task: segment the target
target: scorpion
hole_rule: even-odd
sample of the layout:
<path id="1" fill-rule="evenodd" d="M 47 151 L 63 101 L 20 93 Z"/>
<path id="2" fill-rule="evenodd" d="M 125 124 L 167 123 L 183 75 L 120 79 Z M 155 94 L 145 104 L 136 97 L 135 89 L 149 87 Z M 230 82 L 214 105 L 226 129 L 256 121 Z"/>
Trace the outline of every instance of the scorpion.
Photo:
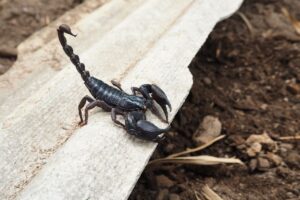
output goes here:
<path id="1" fill-rule="evenodd" d="M 169 130 L 170 126 L 162 130 L 152 123 L 146 120 L 145 112 L 149 109 L 153 114 L 160 118 L 164 122 L 168 123 L 168 116 L 167 105 L 171 113 L 172 107 L 165 93 L 161 88 L 154 84 L 144 84 L 139 87 L 131 87 L 132 94 L 126 93 L 122 88 L 120 83 L 114 80 L 111 81 L 113 86 L 109 85 L 102 81 L 90 75 L 89 71 L 85 70 L 85 65 L 81 63 L 78 55 L 74 54 L 73 49 L 70 45 L 67 44 L 67 40 L 64 34 L 68 34 L 75 37 L 78 35 L 73 34 L 70 27 L 65 24 L 63 24 L 58 27 L 57 31 L 59 40 L 65 53 L 76 68 L 83 80 L 85 85 L 89 91 L 93 98 L 87 95 L 83 97 L 78 106 L 78 110 L 80 119 L 79 125 L 82 126 L 86 125 L 88 121 L 88 111 L 96 107 L 100 107 L 107 112 L 111 112 L 112 121 L 126 130 L 130 134 L 142 139 L 158 142 L 164 139 L 163 133 Z M 165 119 L 161 116 L 159 111 L 154 102 L 155 102 L 160 106 L 164 113 Z M 123 123 L 117 119 L 118 114 L 124 118 L 124 123 Z M 84 112 L 84 118 L 83 120 L 82 109 L 86 105 Z"/>

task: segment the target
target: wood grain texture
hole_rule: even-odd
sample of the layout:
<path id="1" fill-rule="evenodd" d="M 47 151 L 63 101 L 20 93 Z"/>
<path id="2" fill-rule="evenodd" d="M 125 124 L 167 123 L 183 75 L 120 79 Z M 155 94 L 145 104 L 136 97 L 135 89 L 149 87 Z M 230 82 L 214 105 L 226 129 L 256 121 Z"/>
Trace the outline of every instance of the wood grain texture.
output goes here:
<path id="1" fill-rule="evenodd" d="M 113 124 L 108 113 L 96 109 L 91 113 L 88 125 L 77 129 L 77 105 L 82 96 L 88 93 L 73 65 L 67 65 L 46 83 L 42 84 L 37 91 L 18 105 L 0 124 L 0 199 L 35 199 L 41 200 L 46 199 L 126 199 L 155 148 L 157 144 L 139 140 L 128 135 L 125 131 Z M 219 20 L 229 15 L 238 8 L 242 0 L 164 0 L 148 0 L 136 8 L 123 20 L 87 48 L 81 52 L 81 59 L 93 75 L 107 81 L 114 79 L 119 79 L 127 92 L 131 86 L 138 86 L 143 83 L 155 83 L 162 87 L 169 97 L 174 109 L 171 115 L 172 119 L 183 103 L 192 84 L 192 77 L 187 67 L 214 26 Z M 93 41 L 86 38 L 82 41 L 79 34 L 76 41 L 72 40 L 72 45 L 77 43 L 85 45 L 85 41 Z M 162 127 L 166 125 L 157 120 L 154 116 L 149 115 L 149 120 Z"/>
<path id="2" fill-rule="evenodd" d="M 61 71 L 69 62 L 66 58 L 64 53 L 58 43 L 56 29 L 62 23 L 68 23 L 80 36 L 80 40 L 85 42 L 75 42 L 70 37 L 70 42 L 78 54 L 82 53 L 91 47 L 95 42 L 99 40 L 127 17 L 130 13 L 146 2 L 143 0 L 113 0 L 107 1 L 93 0 L 89 0 L 80 7 L 81 9 L 77 8 L 59 19 L 40 32 L 35 34 L 27 40 L 20 44 L 18 48 L 19 52 L 18 59 L 12 68 L 4 75 L 0 77 L 0 121 L 16 107 L 22 102 L 29 97 L 48 81 Z M 72 15 L 76 15 L 75 19 Z M 92 11 L 90 14 L 86 14 Z"/>
<path id="3" fill-rule="evenodd" d="M 0 190 L 1 199 L 12 198 L 30 182 L 51 155 L 70 137 L 77 122 L 77 105 L 79 101 L 87 92 L 85 87 L 73 66 L 70 64 L 62 69 L 57 75 L 44 85 L 33 95 L 28 98 L 15 108 L 2 122 L 0 132 L 0 152 L 0 172 L 1 185 Z M 152 0 L 146 2 L 105 35 L 100 40 L 96 40 L 90 48 L 82 53 L 81 58 L 92 74 L 106 81 L 115 78 L 117 74 L 133 67 L 165 32 L 181 14 L 183 10 L 191 4 L 192 0 L 169 0 L 162 3 L 158 0 Z M 78 43 L 84 43 L 84 41 L 80 41 L 78 36 Z"/>
<path id="4" fill-rule="evenodd" d="M 61 149 L 59 149 L 37 176 L 28 186 L 23 192 L 20 199 L 92 199 L 119 200 L 126 199 L 155 148 L 157 144 L 139 140 L 127 134 L 123 130 L 111 123 L 110 116 L 106 113 L 99 111 L 91 117 L 89 125 L 77 130 Z M 174 111 L 170 114 L 172 119 L 180 107 L 187 95 L 192 84 L 192 78 L 187 66 L 205 40 L 217 21 L 231 13 L 239 7 L 241 1 L 236 1 L 230 3 L 225 6 L 221 3 L 217 6 L 208 1 L 194 1 L 187 9 L 183 11 L 182 15 L 164 35 L 155 44 L 139 62 L 129 70 L 125 70 L 125 73 L 121 73 L 119 77 L 124 88 L 128 90 L 133 85 L 139 85 L 146 82 L 155 83 L 161 86 L 167 93 L 174 107 Z M 160 122 L 153 116 L 148 116 L 150 120 L 161 126 L 167 126 Z M 214 13 L 218 13 L 218 15 L 212 15 L 212 7 Z"/>

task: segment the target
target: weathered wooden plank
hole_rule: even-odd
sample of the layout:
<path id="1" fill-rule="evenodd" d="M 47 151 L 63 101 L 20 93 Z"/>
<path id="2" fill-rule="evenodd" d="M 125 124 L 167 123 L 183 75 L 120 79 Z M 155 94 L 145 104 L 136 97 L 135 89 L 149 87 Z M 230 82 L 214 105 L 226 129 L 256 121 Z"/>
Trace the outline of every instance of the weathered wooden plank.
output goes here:
<path id="1" fill-rule="evenodd" d="M 72 14 L 65 16 L 53 23 L 45 30 L 35 34 L 30 38 L 18 47 L 19 53 L 17 61 L 9 72 L 2 76 L 0 76 L 0 121 L 18 105 L 23 101 L 34 93 L 45 83 L 59 72 L 68 62 L 58 43 L 56 31 L 57 26 L 62 23 L 70 23 L 80 36 L 80 39 L 85 42 L 76 42 L 72 44 L 79 54 L 92 46 L 95 42 L 95 40 L 99 40 L 114 27 L 122 21 L 134 10 L 146 2 L 142 0 L 113 0 L 109 1 L 101 7 L 97 9 L 91 14 L 81 13 L 85 10 L 89 11 L 96 8 L 104 1 L 97 0 L 87 1 L 86 4 L 83 8 L 74 10 L 78 13 L 74 18 L 74 11 L 71 11 Z M 80 16 L 87 16 L 81 20 Z"/>
<path id="2" fill-rule="evenodd" d="M 81 98 L 87 91 L 79 76 L 73 66 L 69 65 L 63 69 L 52 79 L 43 86 L 33 95 L 19 105 L 4 119 L 0 125 L 0 178 L 1 182 L 0 193 L 0 199 L 14 198 L 31 180 L 36 175 L 47 160 L 72 134 L 77 122 L 77 104 Z M 87 50 L 82 53 L 82 60 L 94 75 L 107 81 L 115 77 L 115 75 L 123 72 L 134 66 L 155 43 L 173 24 L 191 4 L 193 0 L 166 0 L 162 2 L 158 0 L 149 0 L 132 13 L 123 21 L 97 41 Z M 77 37 L 77 42 L 84 43 L 84 41 L 80 41 L 80 37 Z"/>
<path id="3" fill-rule="evenodd" d="M 26 200 L 45 199 L 92 199 L 119 200 L 126 199 L 140 174 L 156 146 L 156 144 L 135 139 L 113 124 L 108 114 L 100 111 L 93 115 L 90 119 L 89 125 L 77 130 L 61 149 L 58 150 L 48 163 L 22 193 L 20 199 Z M 152 82 L 161 86 L 169 96 L 175 110 L 171 114 L 172 119 L 185 99 L 192 84 L 192 78 L 187 66 L 205 40 L 217 21 L 229 15 L 239 7 L 241 0 L 227 1 L 196 1 L 182 12 L 182 17 L 173 23 L 175 24 L 166 33 L 140 61 L 130 69 L 120 71 L 118 78 L 122 81 L 123 87 L 129 90 L 130 86 L 137 85 L 147 82 Z M 163 124 L 154 117 L 149 115 L 149 119 L 162 126 Z M 100 68 L 97 72 L 103 71 Z"/>

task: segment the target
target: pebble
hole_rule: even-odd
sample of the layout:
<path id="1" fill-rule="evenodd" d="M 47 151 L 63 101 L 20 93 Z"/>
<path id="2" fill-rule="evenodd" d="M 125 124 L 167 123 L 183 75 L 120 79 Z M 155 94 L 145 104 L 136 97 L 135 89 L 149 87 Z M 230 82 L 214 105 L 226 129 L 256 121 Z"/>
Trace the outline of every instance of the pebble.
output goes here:
<path id="1" fill-rule="evenodd" d="M 164 189 L 160 190 L 156 198 L 156 200 L 168 200 L 168 196 L 169 192 L 168 189 Z"/>
<path id="2" fill-rule="evenodd" d="M 173 181 L 166 176 L 164 175 L 158 175 L 160 176 L 156 176 L 156 182 L 158 187 L 170 188 L 170 187 L 174 186 L 175 182 L 174 184 L 174 181 Z"/>
<path id="3" fill-rule="evenodd" d="M 221 134 L 222 125 L 218 118 L 213 116 L 206 116 L 196 131 L 193 136 L 193 141 L 195 141 L 197 143 L 206 143 L 217 137 Z"/>
<path id="4" fill-rule="evenodd" d="M 261 153 L 262 147 L 262 145 L 260 143 L 256 142 L 255 142 L 253 143 L 252 143 L 250 147 L 247 149 L 247 153 L 249 157 L 255 157 L 260 151 Z"/>
<path id="5" fill-rule="evenodd" d="M 281 165 L 282 161 L 283 161 L 281 157 L 273 153 L 269 152 L 268 152 L 265 157 L 270 161 L 276 166 L 277 166 Z"/>
<path id="6" fill-rule="evenodd" d="M 300 85 L 295 83 L 291 83 L 287 85 L 287 89 L 291 94 L 296 95 L 300 93 Z"/>
<path id="7" fill-rule="evenodd" d="M 180 196 L 176 194 L 170 194 L 169 199 L 170 200 L 181 200 Z"/>
<path id="8" fill-rule="evenodd" d="M 280 146 L 280 151 L 282 151 L 286 152 L 293 149 L 294 148 L 293 144 L 285 143 L 281 143 Z"/>
<path id="9" fill-rule="evenodd" d="M 269 161 L 267 159 L 260 157 L 258 158 L 257 159 L 257 169 L 263 171 L 265 171 L 271 167 L 269 166 L 271 166 Z"/>
<path id="10" fill-rule="evenodd" d="M 166 145 L 165 150 L 166 153 L 171 153 L 174 149 L 176 146 L 175 144 L 170 143 Z"/>
<path id="11" fill-rule="evenodd" d="M 203 78 L 203 82 L 208 86 L 212 84 L 211 78 L 210 80 L 208 77 L 204 77 L 206 78 Z"/>
<path id="12" fill-rule="evenodd" d="M 234 135 L 229 137 L 230 141 L 234 142 L 233 143 L 232 145 L 237 146 L 241 145 L 245 143 L 245 140 L 242 136 L 238 135 Z"/>
<path id="13" fill-rule="evenodd" d="M 299 168 L 300 158 L 299 152 L 295 151 L 291 151 L 287 156 L 285 159 L 285 163 L 286 162 L 288 166 L 292 167 L 296 167 Z"/>
<path id="14" fill-rule="evenodd" d="M 246 143 L 249 147 L 254 143 L 260 143 L 262 145 L 263 149 L 266 149 L 270 151 L 276 152 L 278 149 L 277 143 L 273 140 L 270 137 L 267 133 L 262 133 L 264 134 L 258 135 L 254 134 L 249 136 L 247 140 L 246 139 Z"/>
<path id="15" fill-rule="evenodd" d="M 255 159 L 251 159 L 249 165 L 250 170 L 253 171 L 257 168 L 257 163 L 258 163 L 257 159 L 253 158 Z"/>

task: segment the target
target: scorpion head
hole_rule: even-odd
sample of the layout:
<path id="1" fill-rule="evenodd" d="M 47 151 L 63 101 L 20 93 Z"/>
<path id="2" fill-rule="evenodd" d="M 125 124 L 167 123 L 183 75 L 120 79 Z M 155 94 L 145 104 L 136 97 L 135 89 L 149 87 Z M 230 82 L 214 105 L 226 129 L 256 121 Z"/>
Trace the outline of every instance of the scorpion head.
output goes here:
<path id="1" fill-rule="evenodd" d="M 148 108 L 147 107 L 146 103 L 145 98 L 144 98 L 140 96 L 129 95 L 124 97 L 123 98 L 119 105 L 120 107 L 121 108 L 128 111 L 140 110 L 144 111 Z"/>

